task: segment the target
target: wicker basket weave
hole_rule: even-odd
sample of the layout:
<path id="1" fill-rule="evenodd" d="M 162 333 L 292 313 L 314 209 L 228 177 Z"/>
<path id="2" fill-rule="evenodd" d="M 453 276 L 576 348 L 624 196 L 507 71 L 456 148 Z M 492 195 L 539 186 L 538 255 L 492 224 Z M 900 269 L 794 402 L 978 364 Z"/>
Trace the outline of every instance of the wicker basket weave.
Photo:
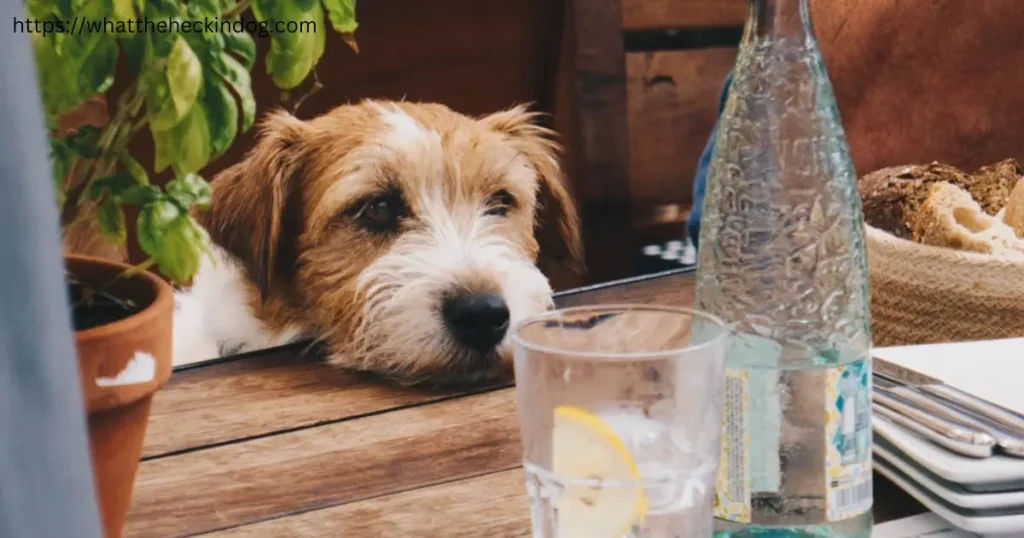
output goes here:
<path id="1" fill-rule="evenodd" d="M 1024 261 L 986 254 L 959 251 L 920 244 L 900 238 L 879 229 L 866 225 L 867 250 L 870 273 L 872 328 L 875 346 L 887 346 L 1018 337 L 1024 336 Z"/>

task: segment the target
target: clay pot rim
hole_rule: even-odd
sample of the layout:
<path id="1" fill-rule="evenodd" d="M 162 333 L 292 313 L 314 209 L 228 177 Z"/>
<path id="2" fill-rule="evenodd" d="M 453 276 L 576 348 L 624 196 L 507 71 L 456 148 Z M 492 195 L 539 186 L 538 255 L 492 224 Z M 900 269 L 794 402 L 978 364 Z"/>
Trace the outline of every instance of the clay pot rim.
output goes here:
<path id="1" fill-rule="evenodd" d="M 77 342 L 87 342 L 97 339 L 108 338 L 115 334 L 129 332 L 140 326 L 153 322 L 165 309 L 169 308 L 168 303 L 173 302 L 173 290 L 167 282 L 147 270 L 135 275 L 130 279 L 145 281 L 155 290 L 155 299 L 141 311 L 110 323 L 75 332 Z M 129 265 L 97 257 L 71 254 L 65 254 L 64 260 L 103 266 L 121 272 L 130 269 Z"/>

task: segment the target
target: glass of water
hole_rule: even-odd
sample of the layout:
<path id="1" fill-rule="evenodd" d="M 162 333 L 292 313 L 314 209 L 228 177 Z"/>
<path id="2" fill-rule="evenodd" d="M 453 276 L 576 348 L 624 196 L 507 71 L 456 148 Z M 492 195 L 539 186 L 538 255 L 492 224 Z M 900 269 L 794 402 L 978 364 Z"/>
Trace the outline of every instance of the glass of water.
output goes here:
<path id="1" fill-rule="evenodd" d="M 689 309 L 639 305 L 611 305 L 556 310 L 520 323 L 513 332 L 517 401 L 534 538 L 647 538 L 708 537 L 712 535 L 715 482 L 719 466 L 724 384 L 724 358 L 727 329 L 719 318 Z"/>

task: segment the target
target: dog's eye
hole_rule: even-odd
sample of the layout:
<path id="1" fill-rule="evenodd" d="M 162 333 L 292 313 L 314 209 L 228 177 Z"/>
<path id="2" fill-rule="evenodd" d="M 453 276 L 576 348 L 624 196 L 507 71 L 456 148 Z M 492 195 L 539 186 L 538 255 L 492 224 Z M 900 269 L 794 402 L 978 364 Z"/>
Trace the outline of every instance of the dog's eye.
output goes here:
<path id="1" fill-rule="evenodd" d="M 404 206 L 400 197 L 392 194 L 373 197 L 366 201 L 361 207 L 358 214 L 358 218 L 361 223 L 369 228 L 376 230 L 392 230 L 397 228 L 399 219 L 404 215 Z"/>
<path id="2" fill-rule="evenodd" d="M 487 215 L 503 216 L 507 215 L 508 211 L 516 207 L 516 200 L 510 193 L 504 190 L 502 190 L 492 195 L 490 199 L 489 198 Z"/>

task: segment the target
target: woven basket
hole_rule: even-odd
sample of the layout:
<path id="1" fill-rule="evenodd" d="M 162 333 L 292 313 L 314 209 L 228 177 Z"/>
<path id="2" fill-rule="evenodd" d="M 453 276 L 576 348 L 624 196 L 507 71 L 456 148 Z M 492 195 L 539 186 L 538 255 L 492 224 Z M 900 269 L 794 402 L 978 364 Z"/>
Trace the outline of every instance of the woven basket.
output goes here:
<path id="1" fill-rule="evenodd" d="M 1024 336 L 1024 261 L 986 254 L 959 251 L 920 244 L 900 238 L 865 224 L 870 273 L 872 329 L 875 346 L 887 346 L 1020 337 Z"/>

